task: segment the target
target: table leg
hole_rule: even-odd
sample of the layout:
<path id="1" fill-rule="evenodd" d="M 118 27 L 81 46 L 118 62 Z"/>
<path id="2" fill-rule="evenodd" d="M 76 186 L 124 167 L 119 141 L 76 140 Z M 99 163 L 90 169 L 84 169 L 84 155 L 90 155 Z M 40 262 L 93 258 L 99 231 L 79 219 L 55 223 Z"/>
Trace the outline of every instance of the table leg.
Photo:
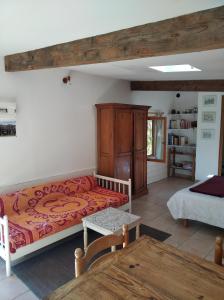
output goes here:
<path id="1" fill-rule="evenodd" d="M 87 227 L 85 226 L 83 226 L 84 230 L 84 238 L 83 236 L 84 240 L 84 251 L 88 250 L 87 249 L 88 243 L 88 236 Z"/>
<path id="2" fill-rule="evenodd" d="M 189 226 L 189 222 L 188 219 L 183 219 L 183 221 L 184 227 L 188 227 Z"/>
<path id="3" fill-rule="evenodd" d="M 137 240 L 140 236 L 140 223 L 138 223 L 136 227 L 136 238 Z"/>
<path id="4" fill-rule="evenodd" d="M 116 250 L 116 245 L 112 246 L 111 247 L 111 252 L 115 252 Z"/>

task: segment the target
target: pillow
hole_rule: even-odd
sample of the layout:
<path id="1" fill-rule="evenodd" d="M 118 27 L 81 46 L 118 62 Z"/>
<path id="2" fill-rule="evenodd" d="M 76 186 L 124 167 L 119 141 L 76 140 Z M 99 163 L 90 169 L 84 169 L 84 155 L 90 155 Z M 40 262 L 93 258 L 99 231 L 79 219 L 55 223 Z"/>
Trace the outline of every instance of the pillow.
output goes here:
<path id="1" fill-rule="evenodd" d="M 64 180 L 64 184 L 66 184 L 74 193 L 87 192 L 91 190 L 97 186 L 97 182 L 95 177 L 93 176 L 81 176 L 83 177 L 78 177 L 66 180 L 65 182 Z"/>

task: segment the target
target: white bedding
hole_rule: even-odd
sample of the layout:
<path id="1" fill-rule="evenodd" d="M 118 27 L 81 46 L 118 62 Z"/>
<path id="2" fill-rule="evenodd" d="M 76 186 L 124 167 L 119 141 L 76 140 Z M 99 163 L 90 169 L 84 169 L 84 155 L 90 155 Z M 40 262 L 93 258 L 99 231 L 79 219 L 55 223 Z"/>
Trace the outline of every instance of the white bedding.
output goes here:
<path id="1" fill-rule="evenodd" d="M 219 227 L 224 228 L 224 198 L 217 197 L 198 193 L 192 192 L 189 190 L 192 186 L 181 190 L 177 192 L 171 197 L 167 203 L 170 212 L 174 219 L 180 219 L 178 218 L 194 220 L 202 222 Z M 199 183 L 195 184 L 198 185 Z"/>

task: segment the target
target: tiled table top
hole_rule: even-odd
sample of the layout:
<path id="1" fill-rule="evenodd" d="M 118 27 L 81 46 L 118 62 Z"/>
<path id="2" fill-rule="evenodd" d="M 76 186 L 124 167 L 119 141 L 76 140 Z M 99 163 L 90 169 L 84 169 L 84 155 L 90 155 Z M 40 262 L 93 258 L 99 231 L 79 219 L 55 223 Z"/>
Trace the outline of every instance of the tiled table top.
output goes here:
<path id="1" fill-rule="evenodd" d="M 125 224 L 129 225 L 129 228 L 133 227 L 140 222 L 141 218 L 142 217 L 132 214 L 128 213 L 118 209 L 112 208 L 108 208 L 89 216 L 82 219 L 84 225 L 93 229 L 95 229 L 92 227 L 98 227 L 103 229 L 107 231 L 108 233 L 109 234 L 118 233 L 118 231 L 121 231 L 122 225 Z"/>

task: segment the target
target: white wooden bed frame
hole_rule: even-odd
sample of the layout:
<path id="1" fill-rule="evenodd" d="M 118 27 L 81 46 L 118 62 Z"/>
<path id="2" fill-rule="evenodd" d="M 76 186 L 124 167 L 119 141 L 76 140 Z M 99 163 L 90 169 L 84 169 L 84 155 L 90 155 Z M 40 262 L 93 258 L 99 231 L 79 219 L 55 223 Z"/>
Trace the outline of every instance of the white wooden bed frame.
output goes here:
<path id="1" fill-rule="evenodd" d="M 15 262 L 27 255 L 32 253 L 44 247 L 54 243 L 67 237 L 84 229 L 82 223 L 78 224 L 59 232 L 34 242 L 33 243 L 17 249 L 15 253 L 10 253 L 9 238 L 8 216 L 7 218 L 6 214 L 3 218 L 0 218 L 0 257 L 5 260 L 6 266 L 6 275 L 7 277 L 11 275 L 11 265 L 17 263 Z M 98 175 L 94 173 L 94 175 L 97 179 L 98 184 L 102 187 L 110 189 L 124 194 L 128 194 L 128 203 L 119 207 L 119 209 L 131 211 L 131 178 L 127 181 L 117 179 L 109 177 Z M 3 235 L 4 237 L 4 243 L 3 240 Z"/>

